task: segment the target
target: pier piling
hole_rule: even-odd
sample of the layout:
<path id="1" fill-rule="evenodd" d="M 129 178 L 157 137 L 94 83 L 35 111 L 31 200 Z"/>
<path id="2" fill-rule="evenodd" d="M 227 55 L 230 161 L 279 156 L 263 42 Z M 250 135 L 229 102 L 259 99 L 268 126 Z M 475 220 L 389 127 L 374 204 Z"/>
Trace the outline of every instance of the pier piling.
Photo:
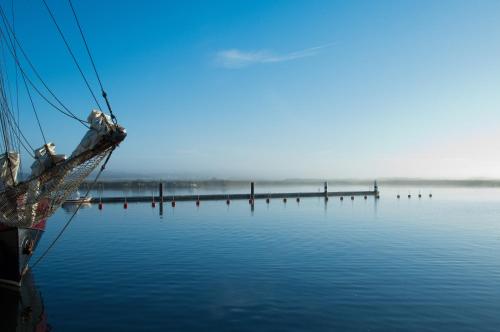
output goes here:
<path id="1" fill-rule="evenodd" d="M 163 197 L 163 184 L 161 181 L 159 184 L 159 205 L 160 203 L 159 210 L 159 215 L 162 216 L 163 216 L 163 207 L 164 209 L 163 202 L 164 202 Z"/>
<path id="2" fill-rule="evenodd" d="M 159 184 L 159 194 L 160 202 L 162 205 L 163 201 L 163 184 L 161 181 Z"/>

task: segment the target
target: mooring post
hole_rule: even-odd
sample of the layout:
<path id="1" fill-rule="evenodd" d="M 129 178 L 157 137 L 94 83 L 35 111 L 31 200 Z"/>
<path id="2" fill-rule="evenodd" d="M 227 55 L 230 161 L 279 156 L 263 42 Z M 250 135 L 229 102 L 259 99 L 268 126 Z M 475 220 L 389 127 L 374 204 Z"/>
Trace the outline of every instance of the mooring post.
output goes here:
<path id="1" fill-rule="evenodd" d="M 255 191 L 254 193 L 255 186 L 254 182 L 251 182 L 251 186 L 250 199 L 253 200 L 254 198 L 254 197 Z"/>
<path id="2" fill-rule="evenodd" d="M 159 184 L 159 199 L 160 207 L 159 212 L 161 217 L 163 214 L 163 184 L 161 181 Z"/>
<path id="3" fill-rule="evenodd" d="M 327 197 L 328 197 L 328 184 L 325 180 L 324 185 L 324 196 Z"/>

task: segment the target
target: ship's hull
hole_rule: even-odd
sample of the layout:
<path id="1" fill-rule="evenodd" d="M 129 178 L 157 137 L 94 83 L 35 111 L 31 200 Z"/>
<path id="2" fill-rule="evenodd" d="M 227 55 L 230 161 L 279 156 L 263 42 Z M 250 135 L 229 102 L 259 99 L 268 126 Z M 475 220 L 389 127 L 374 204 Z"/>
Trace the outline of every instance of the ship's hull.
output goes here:
<path id="1" fill-rule="evenodd" d="M 36 248 L 44 229 L 45 223 L 44 222 L 32 228 L 20 228 L 4 226 L 0 225 L 0 286 L 20 287 L 25 273 L 28 268 L 28 262 Z"/>
<path id="2" fill-rule="evenodd" d="M 6 288 L 0 288 L 0 331 L 5 332 L 23 332 L 32 331 L 43 332 L 50 331 L 41 295 L 37 289 L 30 271 L 24 275 L 22 286 L 18 289 L 14 290 Z"/>

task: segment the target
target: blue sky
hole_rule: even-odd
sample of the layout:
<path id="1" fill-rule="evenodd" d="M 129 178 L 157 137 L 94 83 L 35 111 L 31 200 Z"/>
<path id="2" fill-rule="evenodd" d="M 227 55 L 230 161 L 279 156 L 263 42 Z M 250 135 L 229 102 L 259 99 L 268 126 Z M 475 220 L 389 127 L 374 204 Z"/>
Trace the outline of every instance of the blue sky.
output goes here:
<path id="1" fill-rule="evenodd" d="M 500 93 L 500 1 L 236 1 L 115 1 L 73 0 L 116 114 L 129 133 L 127 140 L 115 154 L 110 165 L 110 171 L 185 176 L 233 178 L 366 178 L 400 176 L 417 177 L 500 177 Z M 75 113 L 85 117 L 95 107 L 40 0 L 22 0 L 16 3 L 16 29 L 24 47 L 48 83 Z M 52 111 L 38 99 L 39 110 L 48 139 L 56 143 L 58 151 L 70 154 L 84 133 L 84 127 Z M 86 72 L 98 90 L 66 1 L 48 0 Z M 34 142 L 42 143 L 29 108 L 23 105 L 22 125 Z"/>

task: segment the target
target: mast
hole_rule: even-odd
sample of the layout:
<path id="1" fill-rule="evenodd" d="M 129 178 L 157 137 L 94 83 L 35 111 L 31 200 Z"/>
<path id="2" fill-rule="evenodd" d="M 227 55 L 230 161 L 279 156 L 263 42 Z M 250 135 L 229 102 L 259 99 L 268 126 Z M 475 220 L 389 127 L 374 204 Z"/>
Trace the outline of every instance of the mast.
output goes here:
<path id="1" fill-rule="evenodd" d="M 15 120 L 9 104 L 9 100 L 6 91 L 8 83 L 6 83 L 7 77 L 7 73 L 5 57 L 2 56 L 0 66 L 0 128 L 1 134 L 2 152 L 0 155 L 0 188 L 15 185 L 17 181 L 17 174 L 20 164 L 20 158 L 19 151 L 15 150 L 16 145 L 16 129 L 12 124 L 12 120 Z M 3 45 L 4 40 L 0 39 L 0 43 Z M 9 93 L 10 99 L 13 99 Z"/>

